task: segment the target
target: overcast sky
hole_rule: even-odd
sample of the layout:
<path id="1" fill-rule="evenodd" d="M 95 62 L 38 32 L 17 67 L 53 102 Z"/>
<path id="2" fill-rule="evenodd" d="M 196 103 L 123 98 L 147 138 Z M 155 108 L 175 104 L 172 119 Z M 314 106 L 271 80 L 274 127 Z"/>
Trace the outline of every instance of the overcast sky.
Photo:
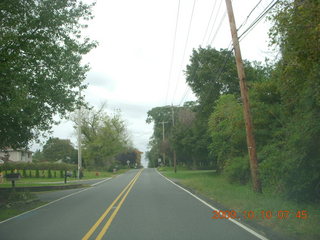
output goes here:
<path id="1" fill-rule="evenodd" d="M 174 38 L 179 0 L 98 0 L 93 10 L 95 18 L 89 22 L 89 27 L 84 33 L 91 38 L 99 42 L 99 46 L 84 57 L 84 63 L 89 63 L 91 69 L 88 73 L 86 82 L 90 85 L 84 94 L 87 101 L 92 105 L 97 107 L 103 102 L 107 102 L 107 110 L 120 109 L 123 117 L 126 122 L 135 147 L 144 152 L 147 150 L 148 141 L 152 134 L 152 125 L 146 124 L 147 111 L 154 107 L 170 104 L 176 105 L 195 98 L 185 83 L 183 72 L 188 62 L 193 48 L 210 45 L 216 49 L 227 48 L 231 41 L 231 37 L 224 0 L 196 0 L 194 6 L 194 0 L 180 0 L 179 15 L 174 49 Z M 267 57 L 272 59 L 272 54 L 268 46 L 268 33 L 269 24 L 262 20 L 241 42 L 241 50 L 244 59 L 263 61 Z M 235 15 L 237 26 L 244 22 L 249 13 L 260 0 L 233 0 Z M 62 138 L 69 138 L 76 144 L 72 123 L 65 120 L 59 126 L 54 126 L 52 136 Z M 242 30 L 251 24 L 272 0 L 262 0 L 245 25 Z M 194 10 L 188 38 L 188 32 L 193 6 Z M 209 21 L 213 8 L 214 9 L 210 23 Z"/>

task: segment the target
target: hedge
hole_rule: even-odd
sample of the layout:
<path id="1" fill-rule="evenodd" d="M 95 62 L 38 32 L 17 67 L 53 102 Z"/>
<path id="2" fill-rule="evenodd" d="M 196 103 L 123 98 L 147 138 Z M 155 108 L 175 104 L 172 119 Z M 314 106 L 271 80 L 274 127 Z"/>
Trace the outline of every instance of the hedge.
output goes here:
<path id="1" fill-rule="evenodd" d="M 64 163 L 53 163 L 45 162 L 37 163 L 27 162 L 29 163 L 23 162 L 12 162 L 8 163 L 0 164 L 0 172 L 4 171 L 13 170 L 24 170 L 22 171 L 29 170 L 55 170 L 69 170 L 67 171 L 77 170 L 77 165 L 68 164 Z"/>

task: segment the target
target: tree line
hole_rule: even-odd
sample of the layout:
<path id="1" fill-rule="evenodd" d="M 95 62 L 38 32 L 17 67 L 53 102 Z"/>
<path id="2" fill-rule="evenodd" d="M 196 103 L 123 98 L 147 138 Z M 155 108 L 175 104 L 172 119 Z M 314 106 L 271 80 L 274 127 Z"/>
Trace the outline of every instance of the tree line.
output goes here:
<path id="1" fill-rule="evenodd" d="M 81 119 L 80 124 L 82 143 L 81 147 L 82 151 L 82 166 L 88 169 L 101 170 L 107 170 L 111 171 L 115 168 L 119 168 L 128 167 L 128 160 L 130 167 L 140 167 L 141 163 L 141 152 L 137 149 L 133 147 L 131 140 L 128 135 L 126 125 L 118 111 L 112 114 L 108 114 L 102 105 L 100 109 L 97 110 L 93 108 L 85 108 L 81 110 Z M 78 164 L 78 150 L 69 139 L 49 138 L 43 146 L 42 150 L 37 150 L 33 157 L 33 162 L 60 162 L 72 164 Z M 76 129 L 79 122 L 75 116 L 71 117 L 74 123 L 74 128 Z"/>
<path id="2" fill-rule="evenodd" d="M 320 147 L 320 49 L 319 38 L 320 34 L 319 21 L 320 2 L 312 0 L 303 1 L 280 1 L 269 18 L 273 24 L 269 34 L 270 42 L 279 52 L 278 61 L 261 63 L 244 61 L 247 78 L 254 129 L 254 134 L 256 139 L 259 165 L 259 172 L 264 190 L 281 194 L 291 199 L 307 201 L 318 201 L 320 189 Z M 164 164 L 172 166 L 173 150 L 176 150 L 178 163 L 192 168 L 203 168 L 216 169 L 218 173 L 223 174 L 233 183 L 246 184 L 250 181 L 250 172 L 242 107 L 235 61 L 232 51 L 225 49 L 218 50 L 210 47 L 193 49 L 189 64 L 185 67 L 186 81 L 198 99 L 196 102 L 187 102 L 182 106 L 162 106 L 151 109 L 148 113 L 147 123 L 154 123 L 154 131 L 149 143 L 149 150 L 147 154 L 150 168 L 158 166 L 158 160 L 165 152 L 167 160 Z M 161 122 L 165 122 L 165 141 L 162 140 L 162 126 Z M 175 125 L 172 124 L 172 112 L 174 112 Z"/>

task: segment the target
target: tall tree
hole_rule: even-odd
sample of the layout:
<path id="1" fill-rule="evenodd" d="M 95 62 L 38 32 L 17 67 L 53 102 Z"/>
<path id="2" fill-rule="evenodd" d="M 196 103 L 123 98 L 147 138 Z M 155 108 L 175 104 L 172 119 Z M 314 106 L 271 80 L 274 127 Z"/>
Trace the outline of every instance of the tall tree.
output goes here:
<path id="1" fill-rule="evenodd" d="M 70 140 L 69 139 L 49 138 L 49 139 L 43 147 L 42 154 L 42 158 L 44 161 L 48 161 L 53 162 L 60 160 L 67 163 L 76 163 L 77 159 L 77 151 L 73 146 Z"/>
<path id="2" fill-rule="evenodd" d="M 116 156 L 124 151 L 130 147 L 131 142 L 128 136 L 126 126 L 123 120 L 122 120 L 119 112 L 117 112 L 112 116 L 110 116 L 104 111 L 103 106 L 99 110 L 91 109 L 83 112 L 82 116 L 81 128 L 83 136 L 83 149 L 84 165 L 96 168 L 101 167 L 108 168 L 115 163 Z"/>
<path id="3" fill-rule="evenodd" d="M 82 84 L 89 66 L 81 64 L 82 56 L 90 51 L 97 44 L 81 36 L 82 29 L 86 27 L 85 21 L 92 18 L 91 9 L 93 5 L 86 4 L 80 1 L 70 0 L 53 1 L 45 0 L 2 0 L 0 4 L 0 83 L 1 87 L 0 98 L 0 149 L 9 146 L 16 148 L 26 146 L 28 142 L 38 136 L 40 131 L 47 131 L 54 122 L 52 115 L 59 114 L 62 118 L 69 111 L 73 111 L 77 102 L 77 91 L 86 87 Z"/>
<path id="4" fill-rule="evenodd" d="M 281 1 L 272 18 L 274 22 L 274 26 L 271 31 L 271 35 L 272 43 L 279 47 L 281 54 L 281 58 L 276 67 L 277 78 L 276 82 L 281 96 L 284 127 L 281 133 L 282 142 L 278 141 L 274 143 L 281 152 L 282 158 L 274 158 L 273 162 L 278 164 L 278 168 L 286 169 L 279 183 L 290 198 L 307 200 L 313 200 L 319 198 L 316 191 L 315 187 L 320 181 L 320 164 L 319 160 L 320 152 L 319 144 L 320 140 L 320 126 L 319 122 L 320 116 L 320 47 L 319 40 L 320 33 L 319 22 L 320 2 L 317 0 L 299 0 L 291 1 Z"/>

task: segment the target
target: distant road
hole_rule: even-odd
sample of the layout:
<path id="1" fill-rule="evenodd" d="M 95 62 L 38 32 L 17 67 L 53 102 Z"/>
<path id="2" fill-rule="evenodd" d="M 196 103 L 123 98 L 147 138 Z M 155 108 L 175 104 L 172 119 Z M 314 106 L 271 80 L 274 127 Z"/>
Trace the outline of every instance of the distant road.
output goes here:
<path id="1" fill-rule="evenodd" d="M 228 220 L 216 219 L 210 219 L 213 215 L 210 207 L 163 177 L 154 169 L 146 169 L 142 170 L 133 170 L 114 178 L 105 181 L 90 188 L 82 189 L 58 191 L 45 196 L 49 199 L 54 201 L 50 204 L 12 219 L 0 223 L 0 239 L 7 240 L 37 240 L 62 239 L 75 240 L 79 239 L 142 240 L 170 240 L 178 239 L 185 240 L 218 239 L 231 240 L 236 239 L 240 240 L 263 239 L 260 235 Z"/>

